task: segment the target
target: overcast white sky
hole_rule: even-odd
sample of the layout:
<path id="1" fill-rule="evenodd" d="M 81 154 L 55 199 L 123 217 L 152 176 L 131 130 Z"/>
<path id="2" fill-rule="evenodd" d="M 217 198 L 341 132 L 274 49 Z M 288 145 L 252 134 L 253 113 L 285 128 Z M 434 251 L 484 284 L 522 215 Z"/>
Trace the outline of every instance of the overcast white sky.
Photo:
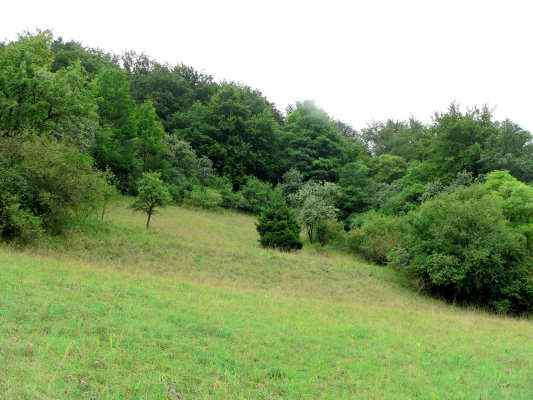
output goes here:
<path id="1" fill-rule="evenodd" d="M 183 62 L 222 79 L 237 80 L 259 89 L 282 109 L 298 100 L 312 99 L 333 116 L 360 128 L 370 121 L 389 118 L 406 119 L 411 115 L 429 121 L 434 111 L 445 109 L 452 99 L 463 105 L 488 104 L 495 108 L 497 118 L 509 118 L 533 131 L 533 22 L 532 1 L 504 0 L 373 0 L 359 1 L 239 0 L 135 1 L 108 0 L 100 1 L 7 0 L 2 2 L 0 13 L 0 39 L 12 39 L 22 30 L 50 29 L 67 39 L 75 39 L 87 45 L 119 53 L 130 48 L 144 52 L 159 60 L 172 63 Z"/>

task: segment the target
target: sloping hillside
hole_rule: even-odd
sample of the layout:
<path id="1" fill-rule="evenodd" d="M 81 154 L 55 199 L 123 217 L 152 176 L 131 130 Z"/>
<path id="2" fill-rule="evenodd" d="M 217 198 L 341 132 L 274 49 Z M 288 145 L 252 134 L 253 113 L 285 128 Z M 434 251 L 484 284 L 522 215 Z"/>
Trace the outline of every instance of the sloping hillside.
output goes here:
<path id="1" fill-rule="evenodd" d="M 308 247 L 301 252 L 288 254 L 259 248 L 253 218 L 235 213 L 215 213 L 171 207 L 155 217 L 152 231 L 145 232 L 143 218 L 120 204 L 110 214 L 110 222 L 103 228 L 71 233 L 68 238 L 56 238 L 26 251 L 0 247 L 0 399 L 13 399 L 343 399 L 531 399 L 533 395 L 533 321 L 508 318 L 451 306 L 418 294 L 394 271 L 363 263 L 339 252 Z"/>

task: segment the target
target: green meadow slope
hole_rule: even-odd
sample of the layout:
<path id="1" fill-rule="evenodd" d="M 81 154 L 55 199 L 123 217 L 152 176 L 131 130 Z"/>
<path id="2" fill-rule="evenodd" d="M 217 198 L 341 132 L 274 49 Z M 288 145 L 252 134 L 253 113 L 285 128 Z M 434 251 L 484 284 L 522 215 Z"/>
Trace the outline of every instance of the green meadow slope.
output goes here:
<path id="1" fill-rule="evenodd" d="M 262 249 L 258 244 L 253 217 L 232 213 L 215 213 L 171 207 L 155 217 L 151 232 L 144 231 L 144 218 L 121 205 L 114 209 L 104 230 L 85 228 L 64 238 L 56 238 L 24 251 L 0 246 L 0 399 L 443 399 L 533 399 L 533 320 L 495 316 L 484 312 L 451 306 L 418 294 L 396 271 L 363 263 L 341 252 L 308 247 L 301 252 L 288 254 Z"/>

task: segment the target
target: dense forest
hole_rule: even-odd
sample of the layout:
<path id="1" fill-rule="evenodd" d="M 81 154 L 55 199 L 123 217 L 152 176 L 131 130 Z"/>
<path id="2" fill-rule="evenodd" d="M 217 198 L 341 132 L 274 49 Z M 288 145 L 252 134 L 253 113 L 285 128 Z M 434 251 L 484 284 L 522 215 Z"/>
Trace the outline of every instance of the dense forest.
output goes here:
<path id="1" fill-rule="evenodd" d="M 107 206 L 118 195 L 137 196 L 132 207 L 147 214 L 147 228 L 156 209 L 170 203 L 201 208 L 229 208 L 259 215 L 258 230 L 262 245 L 287 250 L 302 248 L 301 230 L 306 243 L 337 246 L 380 264 L 388 264 L 409 275 L 420 288 L 451 301 L 477 304 L 501 312 L 527 313 L 533 311 L 533 135 L 510 120 L 496 121 L 488 107 L 464 109 L 455 104 L 435 114 L 431 122 L 386 120 L 358 130 L 333 118 L 310 101 L 298 102 L 281 111 L 259 91 L 237 82 L 215 81 L 213 77 L 184 64 L 167 65 L 135 52 L 116 55 L 57 38 L 48 32 L 20 35 L 17 40 L 0 45 L 0 237 L 9 242 L 28 243 L 45 234 L 60 234 L 86 217 L 104 219 Z"/>

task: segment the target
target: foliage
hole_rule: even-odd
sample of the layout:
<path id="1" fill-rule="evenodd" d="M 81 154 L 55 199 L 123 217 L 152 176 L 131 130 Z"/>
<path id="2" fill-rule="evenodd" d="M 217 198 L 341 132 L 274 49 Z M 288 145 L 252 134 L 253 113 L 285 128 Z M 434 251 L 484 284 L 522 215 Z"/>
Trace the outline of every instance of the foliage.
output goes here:
<path id="1" fill-rule="evenodd" d="M 53 72 L 70 67 L 79 63 L 84 70 L 88 73 L 90 77 L 94 77 L 101 69 L 111 66 L 116 65 L 117 61 L 117 57 L 97 49 L 87 48 L 78 42 L 74 41 L 65 41 L 60 37 L 52 41 L 51 50 L 53 54 L 53 60 L 51 68 Z"/>
<path id="2" fill-rule="evenodd" d="M 332 244 L 339 248 L 344 248 L 346 243 L 346 232 L 343 224 L 334 218 L 325 220 L 319 224 L 316 233 L 316 240 L 323 246 L 327 244 Z"/>
<path id="3" fill-rule="evenodd" d="M 337 169 L 350 160 L 356 158 L 364 152 L 363 146 L 354 136 L 348 137 L 343 134 L 337 121 L 332 120 L 327 113 L 316 106 L 312 101 L 298 102 L 294 107 L 289 107 L 282 144 L 283 154 L 282 159 L 286 165 L 285 170 L 295 168 L 301 172 L 305 179 L 323 180 L 333 182 L 337 180 Z"/>
<path id="4" fill-rule="evenodd" d="M 139 102 L 152 101 L 159 117 L 167 132 L 171 132 L 177 127 L 176 122 L 180 119 L 178 114 L 189 111 L 194 103 L 198 102 L 205 104 L 215 92 L 217 88 L 211 76 L 199 72 L 188 66 L 181 64 L 172 66 L 159 63 L 144 54 L 138 54 L 134 52 L 128 52 L 122 55 L 121 60 L 130 80 L 133 97 Z"/>
<path id="5" fill-rule="evenodd" d="M 52 73 L 53 54 L 51 48 L 52 38 L 49 32 L 41 32 L 35 35 L 21 35 L 18 40 L 0 48 L 0 128 L 17 135 L 30 131 L 36 134 L 52 134 L 57 138 L 66 138 L 83 149 L 92 145 L 98 125 L 95 100 L 89 86 L 88 76 L 78 62 Z"/>
<path id="6" fill-rule="evenodd" d="M 164 139 L 164 146 L 165 152 L 164 156 L 166 163 L 163 169 L 163 176 L 166 182 L 180 186 L 183 186 L 184 180 L 198 184 L 207 185 L 210 180 L 214 178 L 214 173 L 212 167 L 212 162 L 207 158 L 198 156 L 189 143 L 173 135 L 167 135 Z"/>
<path id="7" fill-rule="evenodd" d="M 273 201 L 269 206 L 264 209 L 259 218 L 256 228 L 260 236 L 259 240 L 262 246 L 275 248 L 286 251 L 293 250 L 297 250 L 302 248 L 302 244 L 300 240 L 300 234 L 301 228 L 296 219 L 293 213 L 283 201 Z"/>
<path id="8" fill-rule="evenodd" d="M 16 241 L 22 244 L 26 244 L 34 241 L 42 235 L 43 231 L 41 218 L 26 210 L 21 209 L 21 205 L 17 202 L 16 196 L 3 193 L 0 196 L 0 239 L 11 241 Z"/>
<path id="9" fill-rule="evenodd" d="M 237 192 L 233 191 L 233 186 L 230 178 L 213 175 L 209 180 L 209 187 L 216 189 L 221 196 L 221 207 L 239 210 L 245 210 L 248 204 L 246 199 L 243 196 L 241 192 Z"/>
<path id="10" fill-rule="evenodd" d="M 270 181 L 274 181 L 278 175 L 279 124 L 274 107 L 264 98 L 261 93 L 244 86 L 226 83 L 221 85 L 217 92 L 205 103 L 195 102 L 189 111 L 178 113 L 174 116 L 177 128 L 176 133 L 189 142 L 199 155 L 208 157 L 213 163 L 214 169 L 220 174 L 230 177 L 235 187 L 243 184 L 246 176 L 253 175 L 259 179 Z"/>
<path id="11" fill-rule="evenodd" d="M 505 201 L 501 195 L 493 191 L 494 186 L 503 189 L 497 181 L 504 176 L 499 173 L 492 176 L 490 184 L 477 184 L 448 193 L 444 193 L 424 203 L 416 210 L 407 216 L 409 234 L 405 236 L 404 248 L 408 254 L 412 272 L 428 290 L 450 300 L 486 305 L 500 311 L 531 311 L 533 306 L 532 255 L 531 249 L 528 250 L 527 237 L 509 218 L 515 214 L 506 209 L 506 205 L 512 204 L 510 194 Z M 526 216 L 527 212 L 518 211 L 518 214 Z"/>
<path id="12" fill-rule="evenodd" d="M 22 140 L 18 138 L 5 138 L 0 141 L 0 185 L 3 191 L 0 195 L 1 211 L 0 236 L 5 239 L 14 239 L 21 238 L 25 240 L 38 235 L 42 229 L 48 232 L 59 233 L 63 231 L 74 216 L 83 216 L 94 210 L 109 189 L 104 175 L 95 171 L 90 157 L 82 154 L 76 148 L 46 137 L 29 136 Z"/>
<path id="13" fill-rule="evenodd" d="M 339 197 L 339 189 L 336 184 L 328 182 L 321 182 L 309 181 L 295 194 L 291 198 L 292 203 L 295 204 L 298 211 L 298 217 L 299 221 L 305 229 L 310 242 L 320 241 L 321 234 L 324 230 L 324 224 L 337 219 L 338 211 L 335 204 Z"/>
<path id="14" fill-rule="evenodd" d="M 394 215 L 402 215 L 416 208 L 425 198 L 429 196 L 428 189 L 432 190 L 430 187 L 438 183 L 433 179 L 434 173 L 432 165 L 427 162 L 414 161 L 409 163 L 405 174 L 399 179 L 389 184 L 383 183 L 379 186 L 375 194 L 372 202 L 378 206 L 384 213 Z M 441 183 L 439 180 L 438 185 L 438 190 L 441 190 Z"/>
<path id="15" fill-rule="evenodd" d="M 374 185 L 369 175 L 370 168 L 362 161 L 357 161 L 345 164 L 339 171 L 339 179 L 338 183 L 340 187 L 341 194 L 337 204 L 341 212 L 341 218 L 344 219 L 351 214 L 355 212 L 363 212 L 367 210 L 371 202 L 371 197 L 374 191 Z"/>
<path id="16" fill-rule="evenodd" d="M 212 209 L 217 208 L 221 206 L 223 202 L 222 196 L 217 190 L 203 186 L 196 185 L 193 186 L 191 191 L 186 193 L 184 203 L 187 205 L 207 209 Z"/>
<path id="17" fill-rule="evenodd" d="M 407 169 L 407 163 L 404 158 L 395 155 L 387 154 L 382 154 L 372 159 L 371 164 L 372 177 L 378 182 L 390 184 L 399 179 L 404 175 Z"/>
<path id="18" fill-rule="evenodd" d="M 110 170 L 105 170 L 101 175 L 103 179 L 100 182 L 99 195 L 99 205 L 101 210 L 100 217 L 101 221 L 103 221 L 109 205 L 114 201 L 119 198 L 119 193 L 115 185 L 116 184 L 116 180 L 114 176 Z"/>
<path id="19" fill-rule="evenodd" d="M 371 152 L 378 157 L 385 155 L 390 155 L 400 157 L 406 161 L 421 160 L 426 158 L 428 154 L 428 144 L 431 143 L 431 131 L 420 122 L 411 118 L 408 122 L 389 120 L 382 122 L 377 122 L 370 125 L 361 131 L 361 138 Z"/>
<path id="20" fill-rule="evenodd" d="M 163 170 L 163 160 L 166 148 L 164 140 L 165 136 L 165 132 L 162 124 L 151 101 L 147 100 L 136 107 L 134 117 L 136 121 L 137 134 L 136 141 L 136 155 L 141 158 L 144 171 Z"/>
<path id="21" fill-rule="evenodd" d="M 142 175 L 137 184 L 137 197 L 131 206 L 135 210 L 147 214 L 146 227 L 148 230 L 152 216 L 156 213 L 158 208 L 164 207 L 170 203 L 172 199 L 167 186 L 162 182 L 160 173 L 154 172 L 147 172 Z"/>
<path id="22" fill-rule="evenodd" d="M 304 182 L 304 178 L 302 173 L 295 168 L 292 168 L 282 175 L 282 182 L 280 185 L 281 189 L 286 200 L 287 200 L 292 196 L 299 191 Z"/>
<path id="23" fill-rule="evenodd" d="M 449 177 L 453 178 L 459 171 L 469 171 L 476 177 L 492 170 L 503 169 L 509 169 L 516 177 L 530 182 L 533 178 L 533 148 L 531 144 L 532 135 L 509 121 L 499 122 L 493 120 L 492 112 L 486 107 L 481 109 L 475 108 L 463 113 L 456 104 L 452 104 L 446 113 L 437 114 L 434 125 L 432 129 L 433 133 L 431 162 L 435 165 L 438 174 L 444 178 Z"/>
<path id="24" fill-rule="evenodd" d="M 529 252 L 533 254 L 533 187 L 522 183 L 505 171 L 494 171 L 487 175 L 484 185 L 486 190 L 497 195 L 502 200 L 503 214 L 515 229 L 521 233 L 526 237 Z"/>
<path id="25" fill-rule="evenodd" d="M 401 220 L 397 217 L 385 215 L 375 211 L 371 211 L 364 214 L 360 214 L 350 220 L 352 229 L 351 228 L 348 238 L 348 245 L 351 251 L 379 264 L 385 264 L 390 261 L 391 253 L 401 244 L 402 230 Z"/>
<path id="26" fill-rule="evenodd" d="M 246 180 L 239 193 L 241 194 L 244 201 L 241 205 L 242 210 L 256 214 L 260 214 L 264 207 L 268 206 L 272 202 L 281 198 L 282 196 L 281 191 L 277 188 L 273 188 L 271 184 L 262 181 L 255 177 L 251 176 L 246 179 Z"/>

